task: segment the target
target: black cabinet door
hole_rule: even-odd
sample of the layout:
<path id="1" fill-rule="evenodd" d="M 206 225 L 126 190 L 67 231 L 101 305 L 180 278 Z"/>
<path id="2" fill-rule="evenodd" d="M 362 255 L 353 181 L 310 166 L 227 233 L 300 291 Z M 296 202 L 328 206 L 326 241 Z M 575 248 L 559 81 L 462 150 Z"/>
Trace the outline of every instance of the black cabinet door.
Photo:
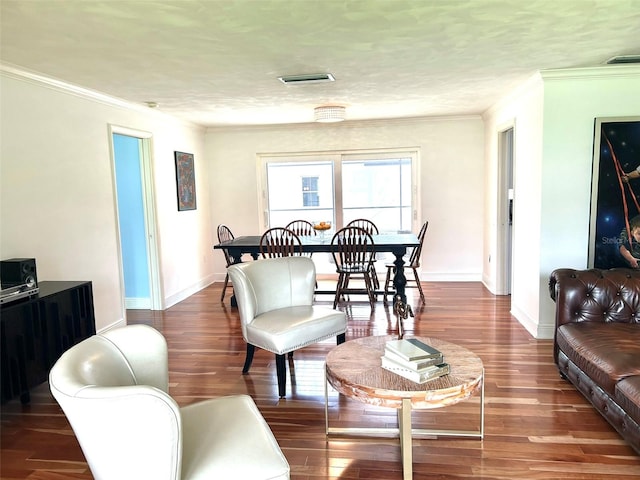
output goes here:
<path id="1" fill-rule="evenodd" d="M 29 401 L 29 389 L 46 381 L 50 369 L 65 350 L 96 333 L 91 282 L 39 282 L 40 293 L 33 297 L 2 305 L 0 313 L 1 386 L 0 397 L 3 404 L 19 395 L 23 404 Z"/>

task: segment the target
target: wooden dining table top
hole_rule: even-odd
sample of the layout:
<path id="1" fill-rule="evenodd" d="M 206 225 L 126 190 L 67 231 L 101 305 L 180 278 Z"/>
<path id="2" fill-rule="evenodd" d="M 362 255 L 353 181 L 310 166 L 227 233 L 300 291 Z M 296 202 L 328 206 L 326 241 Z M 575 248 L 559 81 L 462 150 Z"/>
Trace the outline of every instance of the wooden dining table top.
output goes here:
<path id="1" fill-rule="evenodd" d="M 372 236 L 375 252 L 390 252 L 401 256 L 406 253 L 406 248 L 419 247 L 419 238 L 413 233 L 380 233 Z M 255 254 L 259 253 L 261 235 L 251 235 L 249 236 L 239 236 L 230 241 L 220 243 L 214 246 L 215 249 L 226 249 L 235 257 L 237 253 L 246 254 Z M 305 236 L 299 236 L 301 241 L 303 253 L 331 252 L 333 248 L 331 242 L 332 234 L 323 235 Z"/>

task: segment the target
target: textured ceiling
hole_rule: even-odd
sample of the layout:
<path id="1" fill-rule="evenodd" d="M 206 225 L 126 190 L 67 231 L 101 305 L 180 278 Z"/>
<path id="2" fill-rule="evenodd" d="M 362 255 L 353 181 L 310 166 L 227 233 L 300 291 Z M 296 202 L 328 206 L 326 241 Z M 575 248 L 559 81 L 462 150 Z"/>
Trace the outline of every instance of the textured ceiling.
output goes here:
<path id="1" fill-rule="evenodd" d="M 194 1 L 0 0 L 0 63 L 137 103 L 156 102 L 163 111 L 206 126 L 313 122 L 313 107 L 326 104 L 345 105 L 347 120 L 481 113 L 539 70 L 602 65 L 610 56 L 640 54 L 640 0 L 338 0 L 309 1 L 254 0 Z M 278 76 L 331 72 L 337 79 L 335 83 L 287 86 L 278 81 Z"/>

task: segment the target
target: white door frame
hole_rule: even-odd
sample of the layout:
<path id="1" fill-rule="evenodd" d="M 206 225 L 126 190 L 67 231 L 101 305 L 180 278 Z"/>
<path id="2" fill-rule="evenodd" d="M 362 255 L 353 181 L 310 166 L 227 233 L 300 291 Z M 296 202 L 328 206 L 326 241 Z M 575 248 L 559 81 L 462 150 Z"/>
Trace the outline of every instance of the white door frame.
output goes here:
<path id="1" fill-rule="evenodd" d="M 115 158 L 113 142 L 113 135 L 118 134 L 138 138 L 140 142 L 140 153 L 142 185 L 143 207 L 147 248 L 147 260 L 149 271 L 150 301 L 151 310 L 163 310 L 162 291 L 160 279 L 160 273 L 159 250 L 158 246 L 154 186 L 153 186 L 152 133 L 111 124 L 109 124 L 109 140 L 111 155 L 113 186 L 116 217 L 117 249 L 119 264 L 120 290 L 123 312 L 126 312 L 124 273 L 121 243 L 121 234 L 119 224 L 119 215 L 117 197 L 117 189 L 115 171 Z"/>
<path id="2" fill-rule="evenodd" d="M 498 130 L 498 178 L 497 221 L 498 228 L 497 237 L 497 266 L 496 293 L 500 295 L 507 295 L 511 294 L 513 272 L 512 268 L 513 250 L 514 249 L 512 220 L 515 215 L 515 187 L 514 183 L 515 173 L 515 142 L 516 136 L 515 121 L 501 126 Z M 506 142 L 506 134 L 510 129 L 512 133 L 510 149 Z"/>

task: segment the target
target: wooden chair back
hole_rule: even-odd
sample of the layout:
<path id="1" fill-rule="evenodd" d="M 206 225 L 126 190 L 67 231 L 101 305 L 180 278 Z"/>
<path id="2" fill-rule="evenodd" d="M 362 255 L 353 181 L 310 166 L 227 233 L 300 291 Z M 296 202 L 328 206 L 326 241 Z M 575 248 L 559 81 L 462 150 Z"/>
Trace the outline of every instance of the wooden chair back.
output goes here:
<path id="1" fill-rule="evenodd" d="M 260 240 L 260 252 L 263 258 L 274 258 L 290 256 L 298 256 L 302 254 L 302 250 L 300 238 L 292 231 L 286 228 L 280 227 L 274 227 L 264 232 Z"/>

